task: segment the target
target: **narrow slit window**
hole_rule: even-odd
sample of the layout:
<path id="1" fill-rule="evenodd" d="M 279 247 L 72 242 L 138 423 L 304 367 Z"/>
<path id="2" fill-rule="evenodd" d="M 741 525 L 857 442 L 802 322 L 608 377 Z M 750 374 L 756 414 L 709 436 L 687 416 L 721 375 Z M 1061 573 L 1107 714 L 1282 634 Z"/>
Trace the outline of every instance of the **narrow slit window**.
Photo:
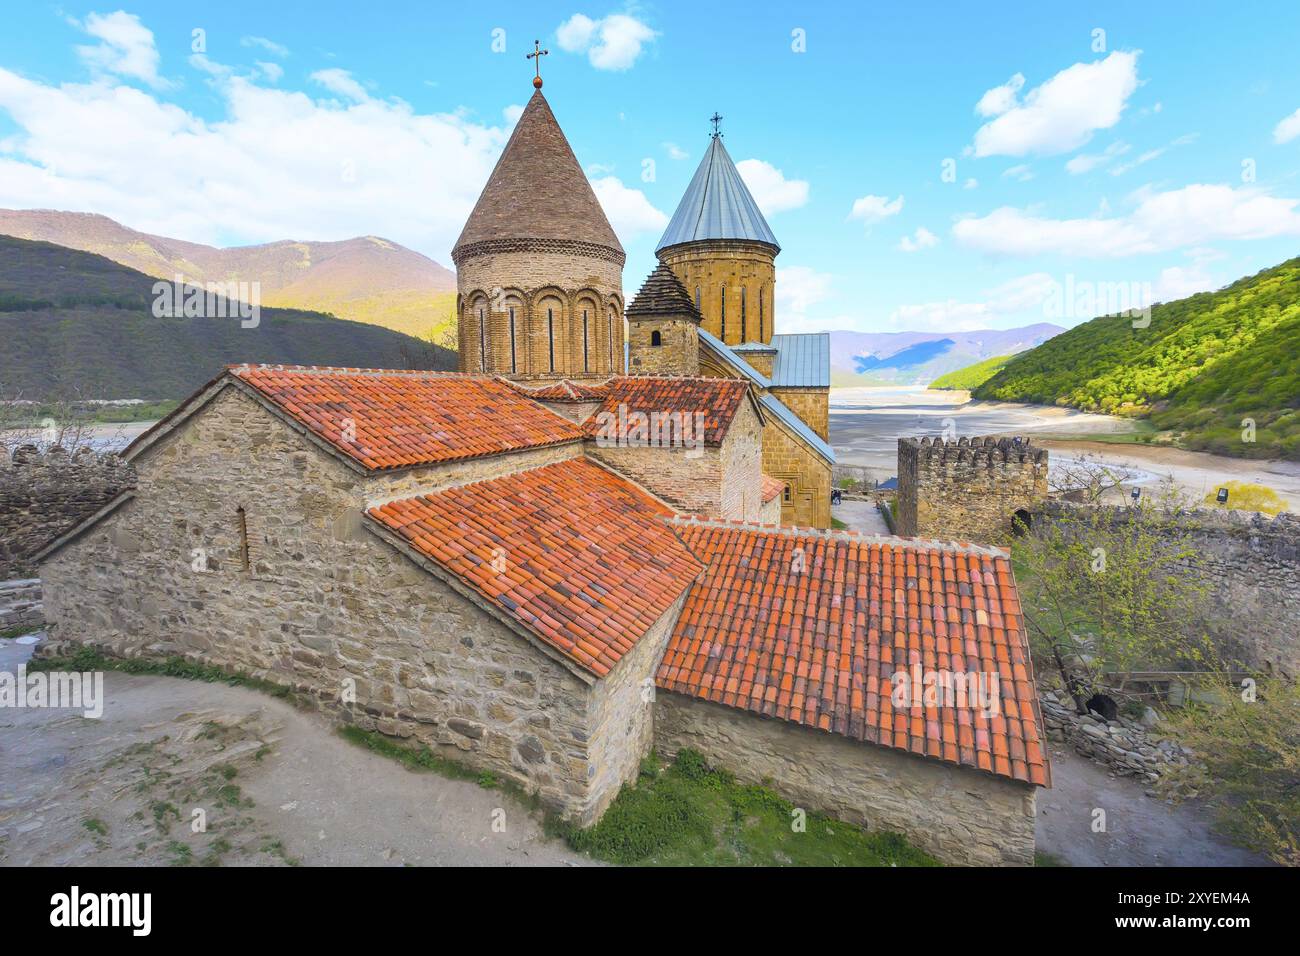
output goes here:
<path id="1" fill-rule="evenodd" d="M 509 324 L 511 367 L 512 374 L 517 372 L 516 341 L 516 329 L 515 308 L 509 307 Z"/>
<path id="2" fill-rule="evenodd" d="M 589 342 L 588 309 L 583 309 L 583 366 L 584 372 L 589 372 Z"/>
<path id="3" fill-rule="evenodd" d="M 720 337 L 724 343 L 726 340 L 726 288 L 724 284 L 721 288 L 720 329 L 721 334 Z"/>
<path id="4" fill-rule="evenodd" d="M 651 346 L 658 347 L 662 345 L 662 340 L 660 331 L 656 330 L 651 333 Z"/>
<path id="5" fill-rule="evenodd" d="M 615 369 L 614 360 L 614 329 L 613 324 L 614 314 L 612 308 L 608 320 L 608 335 L 609 357 L 609 369 L 612 373 Z"/>
<path id="6" fill-rule="evenodd" d="M 742 343 L 746 341 L 747 329 L 747 300 L 746 289 L 742 286 L 741 293 L 740 306 L 741 310 L 740 317 L 741 321 L 740 334 L 740 339 Z"/>
<path id="7" fill-rule="evenodd" d="M 698 285 L 695 290 L 695 305 L 698 311 L 701 307 L 701 303 L 702 299 L 701 294 L 701 289 Z"/>
<path id="8" fill-rule="evenodd" d="M 486 372 L 486 335 L 484 310 L 481 306 L 478 310 L 480 356 L 480 371 Z"/>
<path id="9" fill-rule="evenodd" d="M 764 297 L 763 290 L 761 287 L 758 293 L 758 310 L 759 332 L 759 342 L 764 341 Z"/>
<path id="10" fill-rule="evenodd" d="M 551 372 L 555 372 L 555 353 L 553 308 L 547 308 L 548 330 L 549 369 Z"/>
<path id="11" fill-rule="evenodd" d="M 250 554 L 246 512 L 243 507 L 239 506 L 236 513 L 239 537 L 239 549 L 240 571 L 248 572 L 250 568 Z"/>

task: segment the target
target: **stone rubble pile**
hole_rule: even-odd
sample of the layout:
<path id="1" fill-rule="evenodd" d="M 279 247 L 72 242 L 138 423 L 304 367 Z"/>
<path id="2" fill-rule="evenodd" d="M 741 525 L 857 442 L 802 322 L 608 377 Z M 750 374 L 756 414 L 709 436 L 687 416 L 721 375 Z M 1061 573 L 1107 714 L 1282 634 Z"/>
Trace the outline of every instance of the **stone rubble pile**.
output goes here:
<path id="1" fill-rule="evenodd" d="M 20 579 L 8 581 L 0 581 L 0 633 L 14 629 L 36 627 L 44 624 L 41 588 L 40 579 Z"/>
<path id="2" fill-rule="evenodd" d="M 1143 722 L 1122 717 L 1109 721 L 1094 712 L 1080 716 L 1067 694 L 1057 691 L 1047 691 L 1039 698 L 1049 741 L 1071 745 L 1075 752 L 1107 767 L 1117 776 L 1131 776 L 1142 782 L 1154 783 L 1172 767 L 1188 766 L 1193 756 L 1192 752 L 1174 741 L 1155 736 L 1148 726 L 1159 719 L 1149 707 Z"/>

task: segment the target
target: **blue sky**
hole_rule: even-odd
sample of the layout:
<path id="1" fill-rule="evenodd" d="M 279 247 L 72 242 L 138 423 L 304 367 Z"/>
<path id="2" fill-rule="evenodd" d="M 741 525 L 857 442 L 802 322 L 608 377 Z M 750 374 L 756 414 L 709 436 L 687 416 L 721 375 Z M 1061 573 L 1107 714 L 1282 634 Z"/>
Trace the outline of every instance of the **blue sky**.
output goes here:
<path id="1" fill-rule="evenodd" d="M 101 212 L 142 230 L 222 245 L 374 234 L 402 242 L 450 266 L 448 251 L 532 87 L 526 53 L 541 38 L 546 94 L 629 252 L 624 288 L 632 293 L 653 265 L 653 247 L 707 144 L 710 113 L 723 113 L 725 140 L 780 239 L 777 329 L 950 330 L 1085 320 L 1106 294 L 1167 299 L 1224 284 L 1300 253 L 1300 8 L 1294 3 L 1091 3 L 1085 13 L 1056 4 L 778 3 L 517 4 L 174 2 L 10 5 L 0 43 L 0 207 L 46 207 Z"/>

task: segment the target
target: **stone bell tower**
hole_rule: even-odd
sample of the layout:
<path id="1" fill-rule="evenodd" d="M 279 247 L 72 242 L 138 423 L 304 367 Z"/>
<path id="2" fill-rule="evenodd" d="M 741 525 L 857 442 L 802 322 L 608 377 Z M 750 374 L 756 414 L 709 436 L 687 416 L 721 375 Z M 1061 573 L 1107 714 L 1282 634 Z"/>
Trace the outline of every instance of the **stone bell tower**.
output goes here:
<path id="1" fill-rule="evenodd" d="M 669 267 L 660 262 L 627 308 L 630 374 L 659 374 L 683 376 L 699 376 L 699 328 L 702 317 L 681 282 Z"/>
<path id="2" fill-rule="evenodd" d="M 770 343 L 774 332 L 775 259 L 781 248 L 724 146 L 718 126 L 722 118 L 716 114 L 712 119 L 715 128 L 707 151 L 656 249 L 656 256 L 677 275 L 703 317 L 702 328 L 727 344 Z"/>

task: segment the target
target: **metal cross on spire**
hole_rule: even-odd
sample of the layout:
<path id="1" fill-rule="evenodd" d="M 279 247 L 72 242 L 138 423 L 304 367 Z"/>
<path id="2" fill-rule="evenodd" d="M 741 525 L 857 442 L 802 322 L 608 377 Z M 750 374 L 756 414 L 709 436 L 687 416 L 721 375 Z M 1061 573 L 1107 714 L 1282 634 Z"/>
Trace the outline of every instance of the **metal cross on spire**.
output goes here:
<path id="1" fill-rule="evenodd" d="M 713 135 L 715 139 L 723 134 L 720 134 L 719 127 L 723 117 L 716 112 L 710 117 L 710 121 L 713 125 L 714 129 Z"/>
<path id="2" fill-rule="evenodd" d="M 539 41 L 535 39 L 535 52 L 526 54 L 526 58 L 535 60 L 536 74 L 533 82 L 534 88 L 540 90 L 543 84 L 540 74 L 540 57 L 544 55 L 549 55 L 549 50 L 541 50 Z"/>

